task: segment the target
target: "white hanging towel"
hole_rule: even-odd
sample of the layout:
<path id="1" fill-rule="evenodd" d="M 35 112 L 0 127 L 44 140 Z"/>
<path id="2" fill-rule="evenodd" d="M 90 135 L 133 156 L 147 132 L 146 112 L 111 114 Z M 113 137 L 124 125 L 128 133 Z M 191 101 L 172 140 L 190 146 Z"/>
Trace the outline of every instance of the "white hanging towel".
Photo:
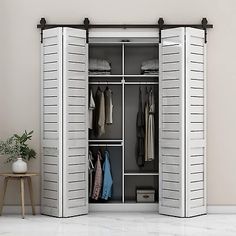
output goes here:
<path id="1" fill-rule="evenodd" d="M 93 97 L 93 93 L 91 89 L 90 91 L 89 104 L 89 129 L 93 129 L 93 114 L 95 107 L 95 102 Z"/>
<path id="2" fill-rule="evenodd" d="M 147 141 L 147 161 L 153 161 L 155 156 L 155 121 L 154 122 L 155 106 L 154 97 L 152 89 L 151 89 L 149 93 L 149 107 L 148 124 Z"/>

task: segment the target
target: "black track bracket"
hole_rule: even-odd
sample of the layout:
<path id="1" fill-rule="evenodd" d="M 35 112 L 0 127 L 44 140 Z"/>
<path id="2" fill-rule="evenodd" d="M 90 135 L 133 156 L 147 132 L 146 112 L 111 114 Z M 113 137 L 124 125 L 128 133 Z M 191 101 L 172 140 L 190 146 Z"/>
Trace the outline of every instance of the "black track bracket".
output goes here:
<path id="1" fill-rule="evenodd" d="M 159 18 L 158 22 L 159 30 L 159 43 L 161 43 L 161 32 L 163 28 L 164 24 L 164 22 L 163 18 Z"/>
<path id="2" fill-rule="evenodd" d="M 89 26 L 90 22 L 88 18 L 85 18 L 84 21 L 84 28 L 86 31 L 86 43 L 89 43 Z"/>
<path id="3" fill-rule="evenodd" d="M 40 22 L 41 28 L 41 43 L 43 43 L 43 30 L 45 29 L 46 23 L 46 19 L 45 18 L 41 18 Z"/>

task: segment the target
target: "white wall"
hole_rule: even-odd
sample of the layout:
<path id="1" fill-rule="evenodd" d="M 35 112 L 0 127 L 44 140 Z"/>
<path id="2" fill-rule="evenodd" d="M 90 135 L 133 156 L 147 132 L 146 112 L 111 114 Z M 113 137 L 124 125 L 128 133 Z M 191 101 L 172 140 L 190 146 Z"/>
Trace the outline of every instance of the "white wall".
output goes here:
<path id="1" fill-rule="evenodd" d="M 181 0 L 177 1 L 169 0 L 151 0 L 147 1 L 127 0 L 114 1 L 110 0 L 91 1 L 65 0 L 0 0 L 0 25 L 4 21 L 0 34 L 0 64 L 0 104 L 1 108 L 0 119 L 0 137 L 5 138 L 15 132 L 20 132 L 26 129 L 35 131 L 32 145 L 39 153 L 40 85 L 40 34 L 36 27 L 41 17 L 46 17 L 49 23 L 82 23 L 84 17 L 89 17 L 92 23 L 156 23 L 159 17 L 164 17 L 167 23 L 199 23 L 202 17 L 207 17 L 210 23 L 214 23 L 214 30 L 209 30 L 208 37 L 208 153 L 208 204 L 236 204 L 236 147 L 236 141 L 235 137 L 236 131 L 236 108 L 235 103 L 236 87 L 235 70 L 236 62 L 235 58 L 236 48 L 236 30 L 235 26 L 236 18 L 236 0 Z M 7 198 L 7 204 L 16 204 L 18 200 L 15 185 L 8 189 Z M 30 163 L 30 171 L 39 171 L 40 162 L 39 158 Z M 36 202 L 39 204 L 39 178 L 34 178 L 34 184 L 35 194 L 37 198 Z M 9 166 L 1 162 L 0 171 L 5 171 Z"/>

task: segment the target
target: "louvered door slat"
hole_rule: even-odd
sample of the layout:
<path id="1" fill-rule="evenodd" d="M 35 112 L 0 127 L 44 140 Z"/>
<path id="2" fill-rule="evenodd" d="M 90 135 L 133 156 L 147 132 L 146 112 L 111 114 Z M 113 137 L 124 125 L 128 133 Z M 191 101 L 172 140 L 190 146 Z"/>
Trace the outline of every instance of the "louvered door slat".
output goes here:
<path id="1" fill-rule="evenodd" d="M 88 213 L 88 195 L 87 168 L 88 143 L 87 115 L 88 103 L 87 97 L 88 91 L 88 57 L 86 39 L 86 34 L 84 30 L 64 28 L 63 34 L 64 34 L 64 93 L 64 104 L 63 108 L 64 114 L 63 118 L 64 124 L 64 157 L 63 161 L 64 177 L 63 185 L 64 187 L 63 198 L 64 202 L 63 207 L 63 213 L 65 217 L 84 214 Z"/>

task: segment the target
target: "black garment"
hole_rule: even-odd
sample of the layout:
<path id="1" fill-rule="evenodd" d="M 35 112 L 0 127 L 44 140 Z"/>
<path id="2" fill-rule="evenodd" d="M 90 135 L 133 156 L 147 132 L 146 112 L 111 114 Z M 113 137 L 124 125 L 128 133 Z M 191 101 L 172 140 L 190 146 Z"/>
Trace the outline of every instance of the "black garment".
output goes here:
<path id="1" fill-rule="evenodd" d="M 100 87 L 98 86 L 95 96 L 95 110 L 93 118 L 93 131 L 95 136 L 98 137 L 99 135 L 99 127 L 98 123 L 99 121 L 99 117 L 101 102 L 101 98 L 103 93 Z"/>
<path id="2" fill-rule="evenodd" d="M 145 138 L 144 129 L 145 125 L 143 108 L 142 105 L 142 95 L 141 86 L 139 89 L 139 107 L 137 115 L 136 126 L 137 141 L 136 148 L 136 161 L 138 166 L 140 167 L 144 166 L 145 158 L 145 150 L 144 143 L 145 141 L 144 136 Z"/>

